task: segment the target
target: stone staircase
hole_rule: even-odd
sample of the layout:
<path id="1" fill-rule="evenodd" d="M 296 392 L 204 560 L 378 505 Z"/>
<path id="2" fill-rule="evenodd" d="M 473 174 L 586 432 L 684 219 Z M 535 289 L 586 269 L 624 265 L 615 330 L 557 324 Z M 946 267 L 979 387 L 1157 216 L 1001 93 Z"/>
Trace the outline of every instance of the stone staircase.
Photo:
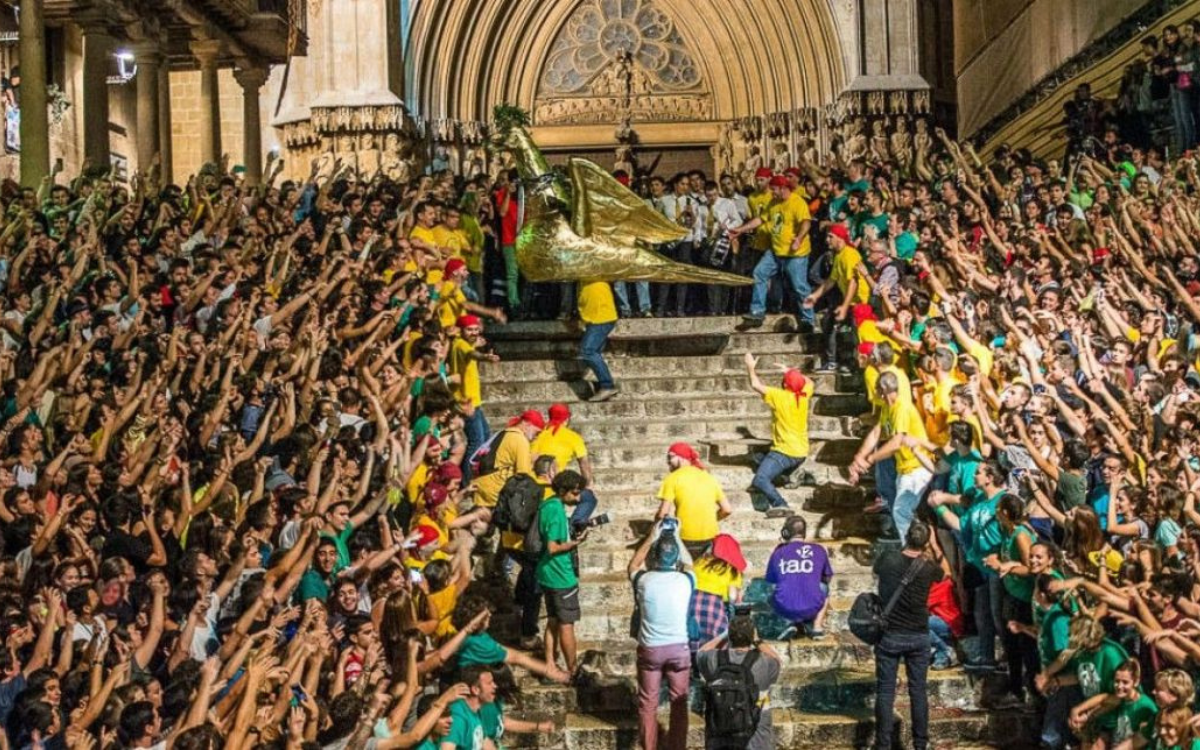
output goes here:
<path id="1" fill-rule="evenodd" d="M 754 509 L 749 491 L 754 454 L 767 450 L 770 432 L 769 411 L 747 383 L 742 356 L 748 350 L 761 357 L 759 369 L 765 380 L 775 380 L 775 363 L 813 370 L 820 341 L 791 331 L 791 317 L 773 317 L 758 331 L 737 334 L 733 318 L 622 320 L 609 344 L 607 360 L 622 391 L 615 399 L 599 405 L 580 400 L 591 391 L 580 382 L 584 369 L 576 357 L 578 332 L 565 323 L 517 323 L 485 333 L 503 360 L 483 370 L 485 409 L 494 426 L 525 409 L 563 401 L 572 407 L 572 425 L 588 442 L 600 512 L 609 512 L 613 523 L 594 530 L 580 552 L 582 621 L 575 626 L 581 653 L 598 652 L 609 678 L 583 689 L 544 685 L 529 675 L 518 675 L 523 695 L 521 713 L 554 719 L 559 730 L 549 735 L 505 738 L 508 747 L 631 748 L 636 746 L 635 642 L 627 636 L 633 593 L 624 572 L 635 545 L 647 529 L 656 510 L 655 493 L 666 471 L 666 449 L 675 440 L 691 441 L 723 486 L 736 511 L 720 525 L 740 540 L 749 565 L 747 599 L 753 602 L 761 636 L 771 640 L 785 625 L 771 615 L 761 577 L 770 552 L 778 542 L 781 522 Z M 809 524 L 809 534 L 827 545 L 835 573 L 826 640 L 771 641 L 784 660 L 783 674 L 771 693 L 779 748 L 866 748 L 873 738 L 874 667 L 870 650 L 847 633 L 846 618 L 855 594 L 874 587 L 871 566 L 879 543 L 881 518 L 860 513 L 874 489 L 849 485 L 846 472 L 862 429 L 857 419 L 867 408 L 860 377 L 818 374 L 810 424 L 814 450 L 805 466 L 816 478 L 816 486 L 780 491 Z M 977 708 L 988 687 L 958 669 L 930 674 L 931 734 L 939 746 L 1030 747 L 1032 715 L 986 712 Z M 515 633 L 515 614 L 499 612 L 491 628 L 501 640 Z M 908 745 L 906 692 L 901 684 L 896 710 L 903 744 Z M 703 718 L 693 713 L 688 747 L 703 748 Z M 699 692 L 693 689 L 692 710 L 700 710 Z"/>

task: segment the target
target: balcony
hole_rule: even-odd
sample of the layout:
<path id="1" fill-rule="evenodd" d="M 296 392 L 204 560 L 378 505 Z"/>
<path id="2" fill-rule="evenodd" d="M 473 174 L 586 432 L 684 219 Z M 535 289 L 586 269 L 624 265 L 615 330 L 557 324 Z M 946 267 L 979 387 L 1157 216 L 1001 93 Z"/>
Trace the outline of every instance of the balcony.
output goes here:
<path id="1" fill-rule="evenodd" d="M 238 0 L 250 8 L 247 26 L 238 32 L 239 37 L 259 50 L 264 57 L 274 62 L 285 62 L 289 52 L 303 57 L 307 52 L 307 0 Z M 295 18 L 290 10 L 296 8 Z"/>

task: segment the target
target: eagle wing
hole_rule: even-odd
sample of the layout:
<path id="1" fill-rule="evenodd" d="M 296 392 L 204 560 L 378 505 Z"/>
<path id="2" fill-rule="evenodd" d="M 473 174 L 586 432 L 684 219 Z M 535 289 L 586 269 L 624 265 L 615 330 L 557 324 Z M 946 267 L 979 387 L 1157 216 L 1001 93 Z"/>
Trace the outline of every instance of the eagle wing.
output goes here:
<path id="1" fill-rule="evenodd" d="M 569 161 L 569 174 L 572 185 L 572 228 L 579 237 L 601 237 L 612 243 L 632 245 L 638 242 L 653 245 L 677 241 L 686 236 L 687 231 L 671 222 L 648 205 L 639 197 L 590 160 L 574 158 Z"/>

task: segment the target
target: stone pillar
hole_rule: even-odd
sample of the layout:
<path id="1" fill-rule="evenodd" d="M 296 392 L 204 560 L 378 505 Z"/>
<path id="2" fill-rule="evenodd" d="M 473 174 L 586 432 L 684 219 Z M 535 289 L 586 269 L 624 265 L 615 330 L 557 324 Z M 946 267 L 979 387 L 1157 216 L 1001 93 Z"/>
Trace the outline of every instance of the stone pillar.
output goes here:
<path id="1" fill-rule="evenodd" d="M 107 168 L 110 162 L 109 137 L 109 101 L 107 77 L 111 68 L 110 58 L 113 42 L 103 18 L 86 18 L 77 20 L 82 29 L 84 53 L 83 77 L 84 157 L 94 165 Z"/>
<path id="2" fill-rule="evenodd" d="M 136 123 L 137 169 L 146 173 L 155 155 L 161 153 L 160 105 L 158 87 L 163 59 L 156 42 L 143 42 L 134 46 L 133 51 L 137 65 L 136 82 Z"/>
<path id="3" fill-rule="evenodd" d="M 168 63 L 159 67 L 157 91 L 158 103 L 159 149 L 161 156 L 161 180 L 164 185 L 173 181 L 173 138 L 172 129 L 170 71 Z"/>
<path id="4" fill-rule="evenodd" d="M 217 61 L 221 51 L 221 43 L 216 40 L 200 40 L 192 43 L 191 48 L 200 65 L 200 126 L 201 162 L 206 163 L 219 163 L 221 156 L 220 104 Z"/>
<path id="5" fill-rule="evenodd" d="M 262 133 L 260 99 L 259 93 L 269 74 L 265 67 L 239 67 L 234 73 L 235 79 L 243 89 L 244 154 L 243 161 L 246 183 L 251 186 L 259 185 L 262 181 L 263 175 Z"/>
<path id="6" fill-rule="evenodd" d="M 36 188 L 50 171 L 49 126 L 46 89 L 47 85 L 44 16 L 43 0 L 22 0 L 19 31 L 19 54 L 22 78 L 20 108 L 20 137 L 21 141 L 20 168 L 22 186 Z"/>

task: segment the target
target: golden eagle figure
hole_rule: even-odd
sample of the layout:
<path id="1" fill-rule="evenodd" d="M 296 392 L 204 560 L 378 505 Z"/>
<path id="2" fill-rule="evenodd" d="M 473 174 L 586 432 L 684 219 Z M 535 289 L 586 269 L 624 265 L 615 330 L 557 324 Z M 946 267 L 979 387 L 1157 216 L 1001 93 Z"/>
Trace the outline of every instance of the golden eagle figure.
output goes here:
<path id="1" fill-rule="evenodd" d="M 503 135 L 503 145 L 512 152 L 521 179 L 526 185 L 525 220 L 516 242 L 517 262 L 524 276 L 535 282 L 593 280 L 746 285 L 752 282 L 751 278 L 676 262 L 652 250 L 649 246 L 681 240 L 687 232 L 653 210 L 644 201 L 592 162 L 574 157 L 569 163 L 569 194 L 523 126 L 514 125 Z"/>

